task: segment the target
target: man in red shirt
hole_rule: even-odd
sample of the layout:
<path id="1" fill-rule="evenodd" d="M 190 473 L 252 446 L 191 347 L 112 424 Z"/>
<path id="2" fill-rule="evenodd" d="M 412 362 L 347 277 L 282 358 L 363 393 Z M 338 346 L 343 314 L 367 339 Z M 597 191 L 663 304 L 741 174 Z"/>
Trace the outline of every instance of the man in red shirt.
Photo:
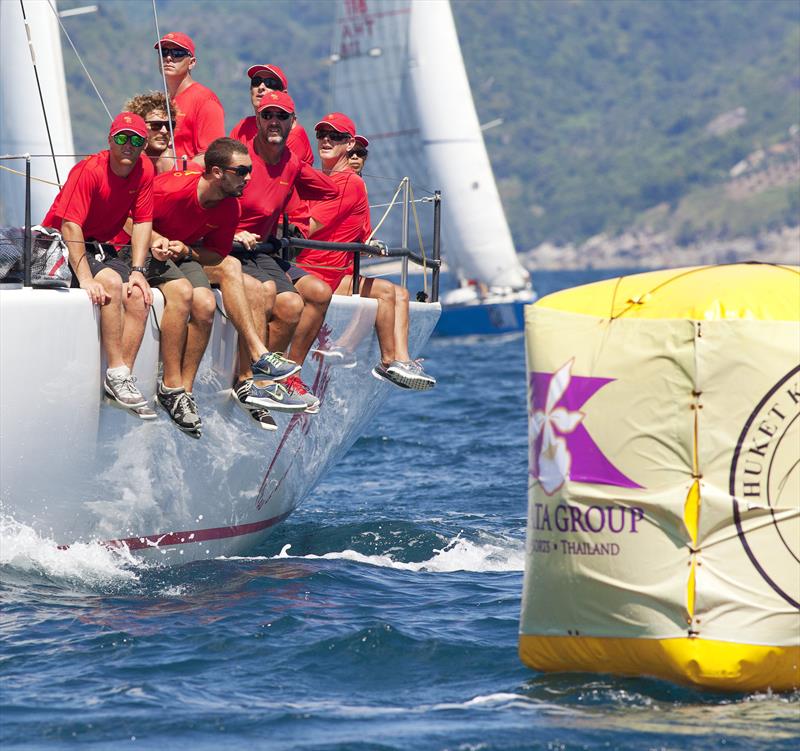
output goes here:
<path id="1" fill-rule="evenodd" d="M 177 112 L 171 114 L 177 122 L 174 137 L 174 147 L 180 167 L 184 157 L 203 165 L 203 155 L 212 141 L 225 135 L 223 107 L 214 92 L 193 80 L 191 72 L 197 64 L 194 43 L 189 36 L 180 32 L 173 32 L 165 35 L 153 46 L 159 53 L 160 64 L 166 80 L 169 93 L 177 105 Z"/>
<path id="2" fill-rule="evenodd" d="M 194 262 L 199 262 L 210 282 L 220 286 L 227 315 L 239 334 L 239 380 L 271 381 L 267 386 L 252 385 L 246 401 L 253 408 L 273 407 L 279 410 L 295 412 L 305 410 L 305 404 L 283 396 L 283 388 L 278 382 L 297 372 L 301 368 L 278 353 L 268 351 L 265 345 L 267 320 L 271 312 L 272 302 L 256 279 L 242 272 L 241 263 L 230 254 L 234 233 L 239 222 L 240 210 L 238 200 L 250 180 L 252 162 L 247 147 L 231 138 L 221 138 L 212 142 L 207 149 L 205 171 L 167 173 L 158 176 L 156 183 L 157 203 L 154 216 L 153 247 L 168 249 L 172 262 L 198 287 L 192 278 Z M 164 394 L 184 392 L 193 379 L 207 343 L 211 326 L 199 326 L 194 336 L 190 327 L 183 359 L 183 388 L 159 390 L 159 400 Z M 181 414 L 189 406 L 197 406 L 181 404 Z"/>
<path id="3" fill-rule="evenodd" d="M 322 168 L 339 185 L 340 195 L 336 199 L 310 202 L 310 235 L 313 239 L 335 242 L 366 242 L 371 232 L 367 191 L 364 182 L 349 166 L 348 154 L 355 146 L 356 128 L 351 119 L 342 113 L 329 113 L 315 128 Z M 378 299 L 378 307 L 375 324 L 381 353 L 381 361 L 373 369 L 373 374 L 403 388 L 425 390 L 433 387 L 437 381 L 423 370 L 419 362 L 411 360 L 408 350 L 408 320 L 409 298 L 407 290 L 383 279 L 360 277 L 360 295 Z M 323 251 L 306 249 L 298 256 L 298 265 L 326 281 L 337 294 L 352 294 L 353 255 L 343 251 Z"/>
<path id="4" fill-rule="evenodd" d="M 353 148 L 348 152 L 348 161 L 349 165 L 358 176 L 361 176 L 368 156 L 368 148 L 369 142 L 366 137 L 356 134 L 354 138 L 355 144 Z"/>
<path id="5" fill-rule="evenodd" d="M 241 261 L 244 271 L 277 292 L 267 343 L 267 347 L 284 351 L 291 341 L 293 355 L 301 365 L 323 321 L 332 294 L 330 288 L 320 279 L 292 267 L 275 254 L 251 252 L 259 241 L 275 234 L 281 216 L 293 194 L 298 193 L 302 199 L 323 199 L 336 197 L 339 189 L 331 179 L 301 160 L 286 147 L 294 118 L 294 102 L 286 92 L 269 90 L 264 95 L 257 110 L 257 135 L 247 143 L 253 166 L 251 185 L 240 200 L 242 211 L 235 239 L 244 245 L 245 251 L 233 254 Z M 307 402 L 306 412 L 315 413 L 319 411 L 319 401 L 296 375 L 286 380 L 288 389 Z M 295 272 L 294 286 L 287 272 Z"/>
<path id="6" fill-rule="evenodd" d="M 177 109 L 174 100 L 170 99 L 168 104 L 164 92 L 154 92 L 134 96 L 125 105 L 126 110 L 136 113 L 142 117 L 148 129 L 147 142 L 145 146 L 144 154 L 150 159 L 154 166 L 156 174 L 175 170 L 175 161 L 170 147 L 172 134 L 176 128 L 175 113 Z M 169 120 L 167 114 L 168 109 L 173 119 Z"/>
<path id="7" fill-rule="evenodd" d="M 145 420 L 156 416 L 136 386 L 131 371 L 143 336 L 152 294 L 143 272 L 151 235 L 153 208 L 152 189 L 154 166 L 141 154 L 146 142 L 147 129 L 142 119 L 133 113 L 123 111 L 113 120 L 108 137 L 109 149 L 84 159 L 74 166 L 41 225 L 59 230 L 68 248 L 70 265 L 73 272 L 73 286 L 84 289 L 92 302 L 100 307 L 101 339 L 108 365 L 104 382 L 104 391 L 118 405 L 135 411 Z M 132 271 L 117 257 L 116 249 L 108 244 L 121 229 L 130 213 L 132 217 Z"/>

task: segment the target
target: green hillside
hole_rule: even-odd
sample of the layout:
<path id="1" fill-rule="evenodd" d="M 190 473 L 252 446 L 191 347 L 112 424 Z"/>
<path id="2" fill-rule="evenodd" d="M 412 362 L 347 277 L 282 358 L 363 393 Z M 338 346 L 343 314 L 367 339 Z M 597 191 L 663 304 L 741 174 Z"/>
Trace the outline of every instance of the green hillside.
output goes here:
<path id="1" fill-rule="evenodd" d="M 797 222 L 798 183 L 771 188 L 768 196 L 749 198 L 745 222 L 736 200 L 724 200 L 722 185 L 734 165 L 759 148 L 786 141 L 789 128 L 800 121 L 800 4 L 794 0 L 561 0 L 541 3 L 529 0 L 453 1 L 454 13 L 480 120 L 504 119 L 501 126 L 485 131 L 487 145 L 517 246 L 524 249 L 543 241 L 578 242 L 601 231 L 614 232 L 655 217 L 662 225 L 677 222 L 683 233 L 754 232 L 763 227 Z M 200 2 L 196 0 L 158 0 L 160 29 L 185 29 L 198 44 L 197 79 L 215 89 L 224 102 L 229 126 L 250 112 L 243 70 L 253 61 L 275 61 L 286 70 L 303 122 L 311 122 L 325 111 L 331 34 L 336 4 L 327 0 Z M 150 0 L 97 0 L 99 13 L 63 20 L 112 111 L 119 108 L 130 93 L 159 86 L 153 42 L 155 33 Z M 100 148 L 107 119 L 71 51 L 64 45 L 77 149 L 86 152 Z M 84 4 L 84 0 L 60 0 L 60 9 Z"/>

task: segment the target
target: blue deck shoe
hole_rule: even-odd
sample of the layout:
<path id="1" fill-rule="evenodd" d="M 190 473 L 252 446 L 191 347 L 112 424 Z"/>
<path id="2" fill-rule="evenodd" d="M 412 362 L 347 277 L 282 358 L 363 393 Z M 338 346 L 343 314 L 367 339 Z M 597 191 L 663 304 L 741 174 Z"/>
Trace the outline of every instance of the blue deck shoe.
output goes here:
<path id="1" fill-rule="evenodd" d="M 251 386 L 245 404 L 264 408 L 273 411 L 292 413 L 304 412 L 308 406 L 305 400 L 291 393 L 280 383 L 272 383 L 262 387 L 255 384 Z"/>
<path id="2" fill-rule="evenodd" d="M 254 380 L 265 380 L 280 381 L 300 371 L 302 367 L 293 361 L 288 359 L 281 353 L 267 351 L 258 360 L 252 363 L 251 367 Z"/>

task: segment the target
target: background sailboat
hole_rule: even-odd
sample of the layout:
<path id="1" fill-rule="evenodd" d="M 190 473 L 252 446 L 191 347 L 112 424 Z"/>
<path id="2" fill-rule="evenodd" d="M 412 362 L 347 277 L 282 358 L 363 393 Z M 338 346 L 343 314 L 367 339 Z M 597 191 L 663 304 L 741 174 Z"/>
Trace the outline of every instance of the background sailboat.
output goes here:
<path id="1" fill-rule="evenodd" d="M 442 295 L 443 311 L 436 333 L 448 335 L 513 331 L 522 329 L 522 305 L 535 299 L 528 272 L 519 263 L 491 169 L 463 63 L 450 4 L 442 0 L 341 0 L 338 8 L 331 60 L 331 109 L 348 113 L 370 142 L 370 154 L 365 171 L 372 204 L 383 204 L 391 197 L 400 178 L 409 175 L 417 197 L 439 188 L 443 195 L 442 255 L 459 286 Z M 397 218 L 381 235 L 399 234 Z"/>

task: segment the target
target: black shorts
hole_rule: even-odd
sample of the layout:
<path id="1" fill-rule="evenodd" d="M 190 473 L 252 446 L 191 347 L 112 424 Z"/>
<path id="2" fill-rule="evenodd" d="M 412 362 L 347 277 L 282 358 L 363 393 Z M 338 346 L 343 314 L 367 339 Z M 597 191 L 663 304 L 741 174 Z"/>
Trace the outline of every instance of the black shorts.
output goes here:
<path id="1" fill-rule="evenodd" d="M 154 287 L 158 287 L 168 282 L 183 279 L 188 279 L 194 288 L 204 288 L 211 289 L 211 285 L 201 264 L 193 260 L 182 260 L 176 263 L 171 260 L 165 261 L 159 261 L 151 257 L 147 270 L 147 282 Z"/>
<path id="2" fill-rule="evenodd" d="M 233 253 L 232 255 L 241 262 L 243 272 L 263 282 L 271 281 L 275 283 L 278 294 L 285 292 L 297 292 L 286 273 L 292 268 L 290 264 L 277 256 L 263 253 Z"/>
<path id="3" fill-rule="evenodd" d="M 85 257 L 93 277 L 105 269 L 110 269 L 116 272 L 121 278 L 123 283 L 128 282 L 130 275 L 130 266 L 122 260 L 113 245 L 96 243 L 87 240 L 85 244 Z M 71 288 L 80 288 L 80 284 L 74 268 L 71 284 Z"/>

